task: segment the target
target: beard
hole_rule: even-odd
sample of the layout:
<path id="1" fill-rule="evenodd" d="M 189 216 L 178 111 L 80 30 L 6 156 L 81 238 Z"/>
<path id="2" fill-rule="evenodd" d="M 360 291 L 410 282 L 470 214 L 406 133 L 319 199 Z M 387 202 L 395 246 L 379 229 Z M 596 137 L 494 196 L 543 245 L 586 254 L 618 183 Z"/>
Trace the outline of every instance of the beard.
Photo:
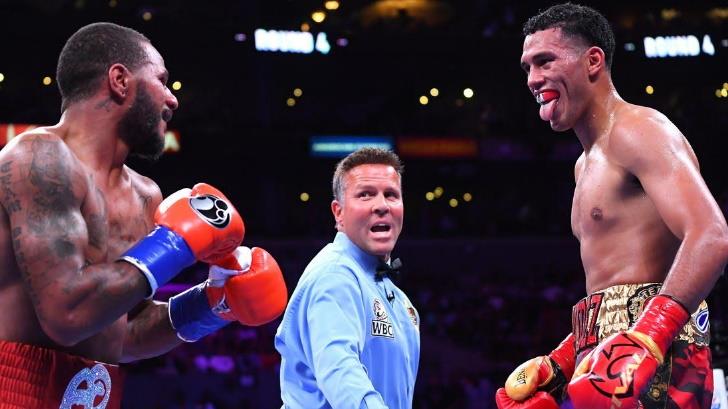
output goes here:
<path id="1" fill-rule="evenodd" d="M 119 133 L 122 140 L 126 143 L 130 150 L 130 156 L 142 159 L 146 161 L 153 162 L 159 159 L 164 149 L 164 135 L 160 134 L 158 127 L 159 123 L 162 119 L 162 115 L 155 106 L 147 89 L 143 83 L 138 86 L 137 94 L 134 101 L 127 112 L 121 120 L 119 124 Z"/>

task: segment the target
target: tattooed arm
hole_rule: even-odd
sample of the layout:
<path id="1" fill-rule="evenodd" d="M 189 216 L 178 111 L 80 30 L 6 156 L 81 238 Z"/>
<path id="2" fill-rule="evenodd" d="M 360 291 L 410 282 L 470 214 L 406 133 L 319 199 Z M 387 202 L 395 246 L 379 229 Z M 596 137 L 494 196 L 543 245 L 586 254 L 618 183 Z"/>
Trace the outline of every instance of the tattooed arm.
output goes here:
<path id="1" fill-rule="evenodd" d="M 136 360 L 149 358 L 161 355 L 167 352 L 182 343 L 181 339 L 177 336 L 170 323 L 167 303 L 149 300 L 145 300 L 130 314 L 130 318 L 127 324 L 127 329 L 124 341 L 122 357 L 120 362 L 130 362 Z"/>
<path id="2" fill-rule="evenodd" d="M 89 228 L 80 209 L 92 190 L 87 173 L 62 140 L 53 135 L 36 133 L 17 138 L 1 153 L 0 166 L 4 179 L 0 202 L 8 215 L 16 263 L 42 329 L 56 343 L 66 346 L 73 345 L 97 333 L 121 317 L 143 299 L 148 290 L 147 282 L 135 267 L 125 262 L 91 264 L 86 261 L 89 253 Z"/>
<path id="3" fill-rule="evenodd" d="M 144 300 L 131 311 L 129 311 L 123 345 L 122 356 L 120 362 L 127 362 L 154 357 L 167 352 L 182 342 L 173 329 L 170 322 L 167 303 L 149 300 Z M 149 231 L 152 225 L 146 226 L 146 223 L 151 223 L 154 211 L 161 201 L 161 193 L 155 183 L 149 179 L 129 169 L 135 178 L 139 178 L 139 183 L 135 183 L 135 189 L 145 213 L 145 218 L 139 222 L 145 224 L 144 229 Z"/>

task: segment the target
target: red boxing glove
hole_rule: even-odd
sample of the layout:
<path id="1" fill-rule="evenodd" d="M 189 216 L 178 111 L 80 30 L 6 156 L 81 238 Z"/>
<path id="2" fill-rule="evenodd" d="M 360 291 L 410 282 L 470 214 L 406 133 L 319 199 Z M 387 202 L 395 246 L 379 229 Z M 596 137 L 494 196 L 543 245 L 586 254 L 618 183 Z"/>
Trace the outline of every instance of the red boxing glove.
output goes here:
<path id="1" fill-rule="evenodd" d="M 673 340 L 687 322 L 690 315 L 684 306 L 669 296 L 657 295 L 649 300 L 645 305 L 642 313 L 630 330 L 612 335 L 602 342 L 583 359 L 576 371 L 567 391 L 575 409 L 594 409 L 609 408 L 632 409 L 640 407 L 639 397 L 647 389 Z"/>
<path id="2" fill-rule="evenodd" d="M 255 247 L 251 250 L 240 246 L 234 253 L 216 263 L 210 270 L 210 283 L 207 288 L 208 299 L 213 310 L 220 316 L 229 320 L 238 320 L 242 325 L 255 326 L 262 325 L 276 319 L 284 312 L 287 301 L 287 291 L 281 270 L 274 258 L 266 250 Z M 216 277 L 230 276 L 223 279 L 224 286 L 220 287 L 215 285 Z"/>
<path id="3" fill-rule="evenodd" d="M 496 402 L 499 409 L 558 409 L 559 405 L 554 397 L 560 398 L 567 383 L 573 374 L 575 361 L 574 339 L 573 334 L 569 334 L 548 356 L 540 356 L 527 361 L 515 369 L 506 381 L 504 388 L 500 388 L 496 394 Z"/>
<path id="4" fill-rule="evenodd" d="M 209 263 L 213 263 L 231 253 L 239 246 L 243 239 L 245 230 L 242 218 L 232 204 L 219 190 L 205 183 L 198 183 L 191 189 L 183 189 L 167 197 L 156 210 L 154 219 L 156 224 L 165 226 L 183 238 L 197 260 Z"/>
<path id="5" fill-rule="evenodd" d="M 498 388 L 496 395 L 496 402 L 499 409 L 559 409 L 560 407 L 552 395 L 544 391 L 537 391 L 527 399 L 521 402 L 514 400 L 508 396 L 505 388 Z"/>

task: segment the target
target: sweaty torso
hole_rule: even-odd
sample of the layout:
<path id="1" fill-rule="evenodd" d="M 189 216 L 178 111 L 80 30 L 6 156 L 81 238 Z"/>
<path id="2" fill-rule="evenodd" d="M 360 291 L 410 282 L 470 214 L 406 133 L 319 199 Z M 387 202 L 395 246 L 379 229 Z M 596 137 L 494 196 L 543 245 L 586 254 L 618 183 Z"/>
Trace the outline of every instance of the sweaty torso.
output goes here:
<path id="1" fill-rule="evenodd" d="M 80 217 L 74 217 L 69 220 L 54 219 L 42 214 L 35 214 L 28 217 L 27 228 L 42 234 L 42 229 L 52 223 L 67 223 L 67 229 L 86 230 L 87 240 L 83 247 L 84 264 L 93 264 L 113 262 L 134 243 L 148 233 L 152 226 L 152 198 L 157 187 L 148 179 L 125 167 L 119 183 L 110 184 L 107 176 L 95 172 L 84 164 L 74 155 L 60 168 L 44 169 L 44 149 L 52 150 L 58 141 L 39 140 L 35 142 L 33 160 L 28 183 L 41 183 L 38 179 L 46 178 L 59 186 L 67 184 L 73 189 L 57 189 L 58 197 L 47 200 L 63 200 L 70 190 L 81 192 Z M 70 347 L 65 347 L 55 344 L 43 331 L 37 318 L 28 288 L 18 267 L 12 242 L 13 238 L 8 213 L 14 210 L 0 207 L 0 311 L 0 339 L 31 344 L 66 351 L 73 354 L 105 362 L 118 362 L 121 356 L 127 320 L 125 315 L 99 333 Z M 0 159 L 0 194 L 7 194 L 11 177 L 18 177 L 7 173 Z M 63 258 L 64 249 L 60 246 L 44 250 L 53 253 L 56 257 Z"/>
<path id="2" fill-rule="evenodd" d="M 675 258 L 680 242 L 667 227 L 649 196 L 645 192 L 639 180 L 610 157 L 609 135 L 604 135 L 589 151 L 582 154 L 576 165 L 576 186 L 572 204 L 571 223 L 573 232 L 579 241 L 581 257 L 586 275 L 587 292 L 592 293 L 613 285 L 630 283 L 663 282 Z"/>

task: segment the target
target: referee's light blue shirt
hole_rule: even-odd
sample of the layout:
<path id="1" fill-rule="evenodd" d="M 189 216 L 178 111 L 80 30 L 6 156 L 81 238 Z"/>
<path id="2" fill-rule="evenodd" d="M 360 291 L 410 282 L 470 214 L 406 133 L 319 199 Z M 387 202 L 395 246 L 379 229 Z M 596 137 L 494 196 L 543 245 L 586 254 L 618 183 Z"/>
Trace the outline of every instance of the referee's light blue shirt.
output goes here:
<path id="1" fill-rule="evenodd" d="M 374 273 L 379 258 L 366 253 L 358 247 L 343 233 L 338 232 L 333 242 L 324 247 L 307 266 L 293 293 L 275 337 L 275 346 L 282 357 L 280 380 L 283 409 L 340 409 L 373 408 L 411 409 L 420 351 L 419 315 L 405 294 L 387 278 L 375 282 Z"/>

